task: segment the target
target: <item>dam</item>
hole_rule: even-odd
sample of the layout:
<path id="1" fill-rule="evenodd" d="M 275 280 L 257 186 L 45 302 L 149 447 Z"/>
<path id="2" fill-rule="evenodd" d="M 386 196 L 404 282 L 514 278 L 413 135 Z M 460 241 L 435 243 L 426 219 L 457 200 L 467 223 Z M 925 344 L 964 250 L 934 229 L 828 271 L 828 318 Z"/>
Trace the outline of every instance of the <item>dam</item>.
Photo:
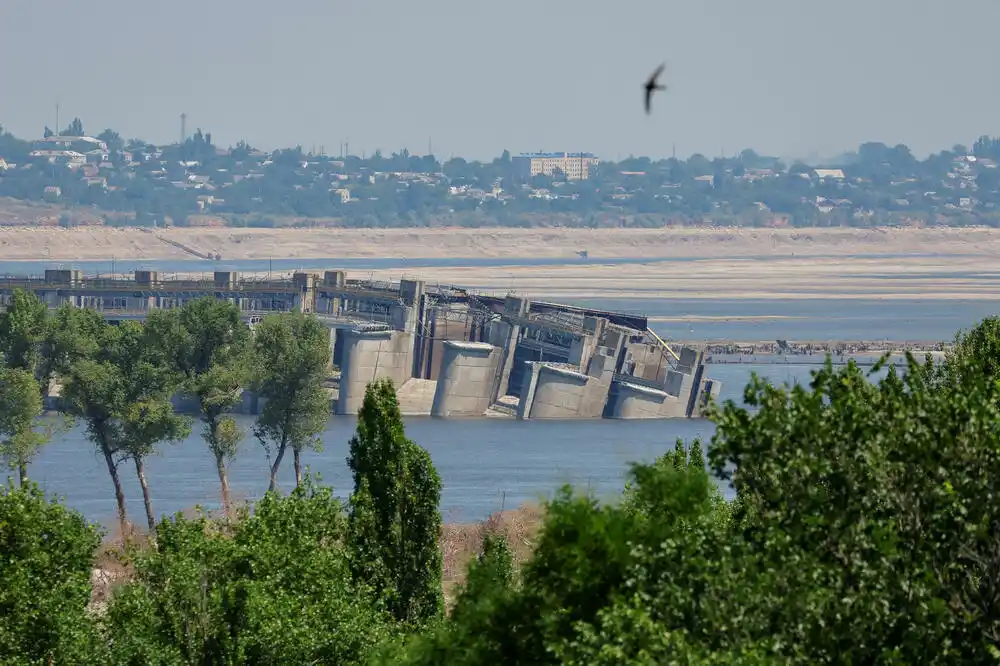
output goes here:
<path id="1" fill-rule="evenodd" d="M 698 417 L 708 398 L 719 394 L 722 384 L 706 376 L 706 351 L 693 344 L 674 348 L 650 330 L 645 316 L 591 309 L 524 298 L 512 293 L 497 296 L 405 277 L 397 282 L 349 278 L 343 270 L 299 271 L 286 278 L 243 276 L 233 271 L 218 271 L 205 278 L 175 277 L 168 279 L 155 271 L 135 271 L 131 277 L 86 277 L 80 270 L 52 269 L 37 277 L 15 276 L 0 278 L 0 305 L 6 306 L 16 288 L 33 292 L 52 308 L 65 304 L 94 309 L 111 321 L 142 320 L 154 309 L 180 307 L 190 300 L 207 296 L 236 303 L 251 328 L 269 313 L 299 310 L 316 316 L 330 330 L 331 410 L 340 415 L 356 414 L 369 381 L 389 377 L 397 387 L 403 413 L 452 418 L 504 416 L 522 419 L 649 419 Z M 245 392 L 242 411 L 253 414 L 261 407 L 255 396 Z"/>

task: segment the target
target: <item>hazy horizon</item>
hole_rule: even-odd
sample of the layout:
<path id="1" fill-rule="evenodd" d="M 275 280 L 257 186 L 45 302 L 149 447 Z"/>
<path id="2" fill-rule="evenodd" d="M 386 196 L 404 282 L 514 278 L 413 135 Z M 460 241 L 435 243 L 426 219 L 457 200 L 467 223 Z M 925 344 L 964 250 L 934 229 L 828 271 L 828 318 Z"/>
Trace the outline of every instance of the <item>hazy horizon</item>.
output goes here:
<path id="1" fill-rule="evenodd" d="M 854 149 L 865 140 L 907 144 L 919 157 L 999 131 L 995 115 L 1000 93 L 991 81 L 993 28 L 1000 20 L 1000 3 L 977 0 L 947 6 L 927 0 L 849 0 L 823 6 L 791 0 L 684 2 L 633 0 L 614 10 L 592 0 L 511 1 L 491 11 L 454 0 L 387 6 L 357 1 L 296 0 L 278 5 L 257 0 L 142 4 L 111 0 L 84 6 L 64 0 L 48 0 L 0 6 L 0 36 L 10 65 L 0 68 L 0 125 L 27 139 L 54 125 L 57 100 L 62 128 L 78 115 L 91 135 L 109 126 L 126 136 L 167 144 L 180 137 L 180 112 L 186 112 L 188 135 L 200 127 L 224 147 L 244 139 L 263 150 L 297 145 L 338 155 L 342 141 L 356 154 L 407 150 L 423 155 L 431 142 L 435 155 L 487 159 L 504 151 L 589 151 L 604 157 L 735 154 L 744 147 L 785 158 L 827 157 Z M 664 79 L 671 89 L 656 96 L 651 117 L 642 112 L 641 83 L 662 60 L 669 63 Z"/>

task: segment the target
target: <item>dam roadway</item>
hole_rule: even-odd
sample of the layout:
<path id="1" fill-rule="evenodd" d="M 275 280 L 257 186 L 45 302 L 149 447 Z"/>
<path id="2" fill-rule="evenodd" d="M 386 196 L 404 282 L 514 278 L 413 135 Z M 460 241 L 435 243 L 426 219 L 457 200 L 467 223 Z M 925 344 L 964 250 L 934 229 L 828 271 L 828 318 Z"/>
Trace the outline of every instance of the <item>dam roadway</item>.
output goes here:
<path id="1" fill-rule="evenodd" d="M 156 271 L 135 271 L 131 277 L 87 278 L 78 270 L 50 269 L 42 276 L 11 276 L 0 279 L 0 306 L 6 306 L 16 288 L 33 292 L 52 308 L 65 304 L 99 310 L 110 321 L 142 320 L 154 309 L 179 307 L 191 299 L 207 296 L 236 303 L 250 328 L 270 313 L 298 310 L 313 314 L 330 329 L 331 409 L 336 414 L 355 414 L 369 382 L 388 377 L 397 386 L 403 413 L 450 417 L 508 416 L 523 419 L 642 419 L 698 417 L 707 397 L 718 395 L 722 385 L 708 376 L 707 365 L 732 357 L 770 355 L 792 359 L 839 350 L 866 350 L 876 343 L 701 342 L 683 343 L 665 341 L 649 329 L 646 316 L 591 309 L 509 295 L 482 294 L 458 287 L 405 278 L 397 282 L 349 279 L 344 271 L 296 272 L 288 279 L 247 279 L 232 271 L 216 271 L 211 279 L 164 279 Z M 245 391 L 242 412 L 255 413 L 260 409 L 260 399 Z"/>

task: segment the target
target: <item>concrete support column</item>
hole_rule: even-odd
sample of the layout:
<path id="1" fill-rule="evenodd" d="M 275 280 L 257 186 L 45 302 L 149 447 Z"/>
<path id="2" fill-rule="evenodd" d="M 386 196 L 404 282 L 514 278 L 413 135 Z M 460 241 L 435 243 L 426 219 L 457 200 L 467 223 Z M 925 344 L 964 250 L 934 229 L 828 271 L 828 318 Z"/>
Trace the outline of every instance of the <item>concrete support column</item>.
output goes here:
<path id="1" fill-rule="evenodd" d="M 444 353 L 441 369 L 437 382 L 431 414 L 438 417 L 461 416 L 482 416 L 490 406 L 495 375 L 500 356 L 499 351 L 496 347 L 483 343 L 451 341 L 445 341 L 443 345 Z"/>
<path id="2" fill-rule="evenodd" d="M 590 378 L 584 374 L 568 368 L 542 363 L 534 365 L 528 389 L 527 402 L 523 410 L 519 409 L 519 417 L 537 419 L 568 418 L 580 418 L 581 408 Z"/>
<path id="3" fill-rule="evenodd" d="M 339 399 L 338 397 L 336 413 L 341 415 L 356 414 L 362 403 L 367 384 L 377 379 L 384 378 L 392 379 L 397 388 L 411 376 L 413 335 L 398 331 L 372 331 L 346 330 L 340 334 L 344 337 Z"/>

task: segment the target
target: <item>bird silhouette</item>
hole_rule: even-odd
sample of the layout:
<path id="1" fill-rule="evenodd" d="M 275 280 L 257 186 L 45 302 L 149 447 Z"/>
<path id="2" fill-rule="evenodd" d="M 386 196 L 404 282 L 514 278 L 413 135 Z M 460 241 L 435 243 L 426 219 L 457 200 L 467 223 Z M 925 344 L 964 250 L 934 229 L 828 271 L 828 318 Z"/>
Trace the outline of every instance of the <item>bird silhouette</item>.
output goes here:
<path id="1" fill-rule="evenodd" d="M 651 111 L 651 101 L 654 90 L 666 90 L 666 86 L 657 84 L 657 81 L 659 77 L 665 69 L 666 64 L 664 62 L 656 69 L 644 85 L 645 93 L 645 110 L 648 115 Z"/>

